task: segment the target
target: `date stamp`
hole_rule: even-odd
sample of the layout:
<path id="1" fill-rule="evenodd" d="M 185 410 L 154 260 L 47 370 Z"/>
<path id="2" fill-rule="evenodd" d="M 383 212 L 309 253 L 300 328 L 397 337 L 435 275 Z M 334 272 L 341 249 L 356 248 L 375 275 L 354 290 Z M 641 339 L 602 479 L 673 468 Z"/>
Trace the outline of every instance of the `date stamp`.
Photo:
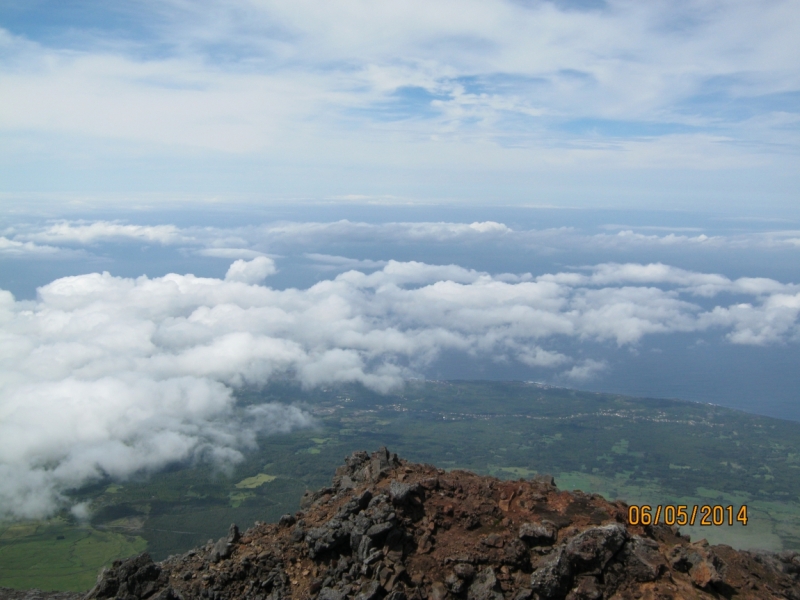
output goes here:
<path id="1" fill-rule="evenodd" d="M 732 505 L 653 505 L 630 505 L 628 509 L 628 524 L 633 525 L 657 525 L 661 523 L 681 526 L 698 524 L 702 526 L 720 526 L 725 525 L 732 526 L 736 523 L 746 526 L 748 521 L 747 510 L 747 504 L 736 507 Z"/>

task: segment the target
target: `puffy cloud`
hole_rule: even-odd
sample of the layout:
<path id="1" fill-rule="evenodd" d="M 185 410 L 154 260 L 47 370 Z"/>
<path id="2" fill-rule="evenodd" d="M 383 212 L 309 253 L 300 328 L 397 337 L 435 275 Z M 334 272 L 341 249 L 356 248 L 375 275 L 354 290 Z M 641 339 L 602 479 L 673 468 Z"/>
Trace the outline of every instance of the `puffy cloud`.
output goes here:
<path id="1" fill-rule="evenodd" d="M 274 261 L 270 258 L 264 256 L 260 256 L 248 261 L 241 259 L 235 261 L 228 270 L 225 277 L 225 281 L 236 281 L 246 283 L 258 283 L 264 280 L 268 276 L 277 272 Z"/>
<path id="2" fill-rule="evenodd" d="M 132 279 L 97 273 L 59 279 L 39 289 L 37 301 L 17 302 L 9 292 L 0 292 L 0 504 L 4 516 L 34 517 L 49 513 L 64 502 L 62 491 L 105 475 L 123 479 L 133 473 L 158 469 L 174 461 L 205 459 L 224 465 L 236 462 L 261 432 L 282 431 L 310 424 L 310 417 L 295 407 L 268 404 L 244 409 L 235 404 L 235 387 L 264 384 L 277 375 L 294 377 L 305 386 L 356 381 L 383 393 L 399 386 L 407 376 L 423 373 L 443 352 L 460 352 L 478 359 L 513 361 L 574 381 L 586 381 L 608 368 L 604 362 L 573 358 L 562 341 L 594 340 L 623 346 L 635 344 L 647 335 L 716 330 L 738 344 L 764 344 L 797 339 L 800 293 L 796 286 L 766 279 L 729 279 L 721 275 L 688 271 L 661 264 L 602 264 L 589 269 L 531 278 L 498 276 L 457 266 L 391 261 L 371 274 L 352 270 L 304 289 L 272 289 L 258 283 L 276 270 L 273 260 L 263 256 L 234 262 L 224 280 L 174 274 Z M 732 305 L 710 300 L 731 293 L 739 295 Z M 700 295 L 710 307 L 692 302 Z"/>
<path id="3" fill-rule="evenodd" d="M 731 342 L 739 344 L 762 345 L 779 342 L 788 339 L 797 339 L 800 334 L 797 323 L 800 312 L 800 293 L 796 294 L 775 293 L 765 298 L 761 304 L 741 303 L 726 307 L 715 307 L 711 313 L 703 317 L 713 325 L 732 327 L 727 336 Z"/>
<path id="4" fill-rule="evenodd" d="M 583 382 L 592 379 L 609 367 L 604 361 L 599 361 L 591 359 L 588 359 L 574 366 L 570 369 L 562 374 L 565 378 L 574 382 Z"/>
<path id="5" fill-rule="evenodd" d="M 84 379 L 76 376 L 47 380 L 41 377 L 26 383 L 3 381 L 4 396 L 0 410 L 2 418 L 0 446 L 0 516 L 35 518 L 50 513 L 64 502 L 61 491 L 103 476 L 124 478 L 133 473 L 152 471 L 177 461 L 205 459 L 222 466 L 238 462 L 242 457 L 240 449 L 255 447 L 256 433 L 283 431 L 310 424 L 310 417 L 296 407 L 273 404 L 236 409 L 230 389 L 206 377 L 176 376 L 159 379 L 137 370 Z M 57 350 L 68 352 L 77 344 L 67 344 Z"/>

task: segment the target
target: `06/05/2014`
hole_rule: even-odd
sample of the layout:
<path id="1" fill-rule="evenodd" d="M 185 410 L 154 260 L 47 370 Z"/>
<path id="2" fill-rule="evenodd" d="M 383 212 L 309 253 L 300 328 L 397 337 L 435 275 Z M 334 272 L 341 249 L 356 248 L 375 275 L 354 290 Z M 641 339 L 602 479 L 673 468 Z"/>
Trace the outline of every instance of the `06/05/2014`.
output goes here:
<path id="1" fill-rule="evenodd" d="M 735 523 L 747 524 L 747 505 L 743 505 L 737 508 L 731 505 L 726 506 L 720 505 L 695 505 L 690 508 L 688 505 L 630 505 L 628 509 L 628 524 L 633 525 L 656 525 L 660 523 L 682 526 L 698 524 L 702 526 L 719 526 L 726 525 L 731 526 Z"/>

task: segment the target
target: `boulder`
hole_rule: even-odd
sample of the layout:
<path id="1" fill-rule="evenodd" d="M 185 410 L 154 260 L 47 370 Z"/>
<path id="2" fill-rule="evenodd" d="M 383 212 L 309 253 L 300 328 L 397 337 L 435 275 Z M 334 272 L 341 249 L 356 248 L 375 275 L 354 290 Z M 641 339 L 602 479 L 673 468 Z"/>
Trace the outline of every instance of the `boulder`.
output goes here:
<path id="1" fill-rule="evenodd" d="M 557 539 L 558 531 L 557 527 L 552 523 L 548 521 L 544 521 L 540 523 L 525 523 L 520 526 L 518 534 L 519 539 L 531 546 L 553 545 Z"/>
<path id="2" fill-rule="evenodd" d="M 498 584 L 494 569 L 491 567 L 487 567 L 477 573 L 468 589 L 467 594 L 468 600 L 503 600 L 503 596 L 498 589 Z"/>

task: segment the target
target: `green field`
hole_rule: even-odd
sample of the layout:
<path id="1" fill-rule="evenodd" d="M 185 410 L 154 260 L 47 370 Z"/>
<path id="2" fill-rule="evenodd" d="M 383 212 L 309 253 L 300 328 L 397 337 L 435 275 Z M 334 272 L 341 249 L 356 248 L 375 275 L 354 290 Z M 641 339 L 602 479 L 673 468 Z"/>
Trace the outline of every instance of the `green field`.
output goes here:
<path id="1" fill-rule="evenodd" d="M 90 501 L 93 513 L 91 528 L 60 521 L 7 527 L 0 541 L 0 586 L 86 589 L 92 585 L 98 567 L 116 557 L 146 549 L 159 559 L 224 535 L 232 521 L 245 528 L 255 521 L 275 521 L 282 514 L 295 511 L 303 491 L 326 485 L 345 456 L 355 450 L 373 450 L 384 444 L 404 458 L 450 469 L 463 468 L 504 478 L 527 478 L 539 473 L 552 473 L 562 489 L 577 489 L 639 504 L 748 504 L 750 519 L 746 527 L 737 523 L 732 526 L 683 528 L 694 537 L 741 548 L 800 549 L 800 423 L 771 419 L 704 404 L 580 392 L 520 382 L 414 382 L 399 395 L 379 395 L 354 385 L 305 392 L 290 384 L 274 384 L 265 389 L 240 392 L 240 403 L 297 402 L 316 415 L 317 428 L 260 439 L 259 450 L 251 453 L 230 473 L 221 473 L 208 466 L 179 466 L 145 479 L 123 482 L 104 481 L 73 492 L 75 501 Z"/>
<path id="2" fill-rule="evenodd" d="M 0 529 L 0 587 L 25 588 L 33 586 L 48 590 L 63 590 L 78 591 L 90 589 L 94 584 L 100 569 L 118 558 L 126 557 L 143 551 L 147 544 L 143 538 L 69 523 L 63 520 L 57 519 L 45 522 L 5 524 Z"/>

